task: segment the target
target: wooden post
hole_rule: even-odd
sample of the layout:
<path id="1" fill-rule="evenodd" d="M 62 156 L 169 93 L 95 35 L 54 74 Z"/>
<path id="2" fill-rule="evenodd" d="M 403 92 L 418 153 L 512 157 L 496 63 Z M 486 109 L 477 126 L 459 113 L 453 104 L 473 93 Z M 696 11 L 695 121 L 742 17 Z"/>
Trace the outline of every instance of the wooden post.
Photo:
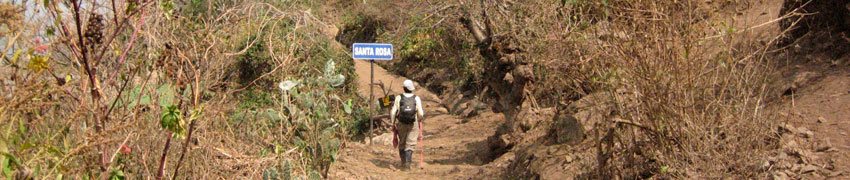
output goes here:
<path id="1" fill-rule="evenodd" d="M 423 142 L 424 136 L 422 128 L 422 122 L 420 122 L 426 118 L 423 116 L 421 121 L 420 119 L 418 123 L 419 127 L 419 132 L 418 141 L 419 139 L 418 147 L 420 150 L 420 158 L 419 167 L 420 169 L 424 169 L 423 163 L 424 161 L 424 150 L 425 150 Z"/>
<path id="2" fill-rule="evenodd" d="M 369 83 L 370 88 L 370 92 L 369 109 L 369 117 L 372 117 L 373 115 L 374 110 L 373 105 L 374 101 L 373 94 L 374 74 L 374 60 L 370 60 L 370 85 Z M 374 120 L 373 118 L 370 118 L 370 124 L 369 135 L 372 135 L 373 132 Z M 370 146 L 372 144 L 371 139 L 369 142 Z"/>

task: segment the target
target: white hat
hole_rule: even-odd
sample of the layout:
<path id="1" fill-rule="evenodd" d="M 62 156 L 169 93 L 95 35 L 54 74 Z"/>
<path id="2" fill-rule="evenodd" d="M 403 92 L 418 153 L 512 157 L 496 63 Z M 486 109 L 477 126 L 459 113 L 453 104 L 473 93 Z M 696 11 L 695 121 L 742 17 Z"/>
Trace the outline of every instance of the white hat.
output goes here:
<path id="1" fill-rule="evenodd" d="M 414 91 L 415 89 L 413 81 L 409 80 L 405 80 L 403 83 L 403 87 L 408 90 L 410 91 Z"/>

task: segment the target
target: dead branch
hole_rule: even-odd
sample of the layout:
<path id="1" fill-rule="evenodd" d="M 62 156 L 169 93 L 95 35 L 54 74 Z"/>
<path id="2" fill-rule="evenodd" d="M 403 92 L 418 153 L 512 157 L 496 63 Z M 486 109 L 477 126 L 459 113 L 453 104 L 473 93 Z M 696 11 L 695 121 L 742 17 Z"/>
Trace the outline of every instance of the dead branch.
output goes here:
<path id="1" fill-rule="evenodd" d="M 379 86 L 377 87 L 381 88 L 382 92 L 383 92 L 384 96 L 388 96 L 389 94 L 389 90 L 390 92 L 391 88 L 386 88 L 385 84 L 381 81 L 380 82 L 380 79 L 378 83 L 372 83 L 372 86 Z M 392 80 L 390 84 L 394 83 L 393 82 Z"/>
<path id="2" fill-rule="evenodd" d="M 167 154 L 171 140 L 172 140 L 173 132 L 169 131 L 168 130 L 166 142 L 160 159 L 160 165 L 157 171 L 157 175 L 156 178 L 157 180 L 161 180 L 163 175 L 165 165 L 167 157 Z"/>
<path id="3" fill-rule="evenodd" d="M 134 43 L 138 36 L 139 31 L 145 20 L 145 14 L 146 14 L 144 10 L 141 10 L 142 14 L 131 36 L 130 42 L 127 45 L 125 49 L 120 56 L 119 60 L 117 65 L 108 79 L 108 82 L 105 84 L 111 84 L 118 73 L 118 72 L 123 64 L 126 56 L 135 43 Z"/>
<path id="4" fill-rule="evenodd" d="M 474 38 L 478 44 L 485 43 L 488 39 L 488 37 L 484 35 L 484 34 L 481 29 L 478 25 L 477 21 L 472 18 L 471 15 L 468 14 L 460 19 L 467 29 L 472 33 Z"/>
<path id="5" fill-rule="evenodd" d="M 177 163 L 173 174 L 171 179 L 177 179 L 178 173 L 179 175 L 179 170 L 184 159 L 186 153 L 191 142 L 193 129 L 196 123 L 193 119 L 190 123 L 187 136 L 184 142 L 182 151 Z"/>
<path id="6" fill-rule="evenodd" d="M 488 14 L 487 13 L 488 7 L 487 9 L 486 3 L 483 3 L 483 0 L 482 1 L 482 9 L 481 14 L 484 21 L 485 30 L 484 28 L 484 30 L 486 37 L 490 38 L 493 37 L 492 29 L 492 23 Z"/>
<path id="7" fill-rule="evenodd" d="M 626 120 L 619 118 L 614 118 L 610 121 L 612 121 L 616 123 L 631 125 L 637 127 L 647 130 L 654 131 L 649 128 L 637 122 L 629 121 L 631 120 Z"/>

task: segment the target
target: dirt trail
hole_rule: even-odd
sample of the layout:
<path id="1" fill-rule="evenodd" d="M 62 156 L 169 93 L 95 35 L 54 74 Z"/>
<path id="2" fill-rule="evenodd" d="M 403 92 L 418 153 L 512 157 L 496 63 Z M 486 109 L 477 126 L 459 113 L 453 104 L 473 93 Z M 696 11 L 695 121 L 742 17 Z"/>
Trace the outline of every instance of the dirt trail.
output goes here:
<path id="1" fill-rule="evenodd" d="M 845 69 L 849 64 L 846 60 L 836 59 L 813 53 L 804 56 L 812 58 L 811 62 L 801 59 L 791 59 L 790 64 L 777 70 L 784 75 L 780 78 L 780 83 L 793 84 L 799 80 L 799 90 L 791 94 L 783 96 L 777 101 L 768 105 L 766 109 L 768 114 L 776 114 L 781 124 L 787 124 L 798 129 L 797 135 L 786 135 L 782 137 L 781 148 L 773 155 L 775 159 L 780 154 L 792 154 L 802 152 L 801 159 L 800 165 L 773 164 L 773 168 L 786 169 L 783 173 L 792 178 L 811 179 L 845 179 L 850 178 L 850 147 L 848 136 L 850 129 L 848 105 L 850 101 L 850 72 Z M 733 18 L 739 23 L 739 29 L 747 29 L 748 33 L 754 33 L 759 40 L 770 41 L 781 32 L 775 21 L 783 5 L 783 1 L 753 1 L 752 6 Z M 819 167 L 812 173 L 801 173 L 799 167 L 808 163 Z M 825 62 L 834 61 L 841 65 L 829 65 Z M 817 47 L 816 45 L 801 43 L 806 47 Z M 811 130 L 810 135 L 805 135 L 807 130 Z"/>
<path id="2" fill-rule="evenodd" d="M 424 160 L 425 164 L 422 168 L 403 171 L 399 169 L 400 164 L 396 148 L 392 147 L 390 136 L 385 134 L 381 137 L 373 138 L 371 146 L 366 142 L 352 142 L 339 152 L 339 156 L 329 172 L 329 179 L 478 179 L 477 175 L 482 174 L 486 165 L 481 160 L 483 149 L 487 147 L 486 142 L 488 136 L 493 134 L 505 118 L 500 114 L 486 112 L 465 121 L 453 115 L 441 113 L 437 111 L 440 106 L 438 97 L 424 88 L 417 86 L 418 88 L 415 94 L 424 98 L 423 103 L 426 114 L 431 115 L 423 121 L 424 140 L 414 153 L 414 160 L 419 163 L 419 153 L 424 151 Z M 401 82 L 407 78 L 395 75 L 376 65 L 374 75 L 375 82 L 384 82 L 391 90 L 393 95 L 401 91 Z M 355 60 L 355 68 L 359 78 L 356 80 L 359 87 L 359 93 L 364 97 L 369 97 L 369 87 L 370 65 L 368 61 Z M 384 95 L 379 88 L 375 88 L 376 96 Z"/>
<path id="3" fill-rule="evenodd" d="M 816 149 L 826 147 L 830 148 L 814 155 L 813 159 L 821 159 L 834 162 L 833 166 L 839 171 L 847 171 L 850 166 L 850 139 L 848 139 L 848 133 L 850 133 L 850 123 L 847 119 L 850 115 L 847 104 L 850 104 L 850 77 L 850 73 L 846 72 L 829 72 L 824 74 L 822 78 L 796 93 L 793 98 L 782 101 L 777 109 L 782 120 L 797 127 L 811 129 L 813 133 L 814 142 L 801 144 L 802 148 Z M 845 173 L 843 178 L 848 178 L 850 175 Z M 807 142 L 798 138 L 798 142 L 802 141 Z"/>

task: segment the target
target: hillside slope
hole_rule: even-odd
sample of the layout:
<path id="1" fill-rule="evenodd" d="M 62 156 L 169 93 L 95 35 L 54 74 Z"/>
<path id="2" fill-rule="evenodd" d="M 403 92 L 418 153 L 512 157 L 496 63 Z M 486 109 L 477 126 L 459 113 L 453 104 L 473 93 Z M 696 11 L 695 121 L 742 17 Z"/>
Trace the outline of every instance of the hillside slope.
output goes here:
<path id="1" fill-rule="evenodd" d="M 339 152 L 337 162 L 333 164 L 328 175 L 330 179 L 465 179 L 480 172 L 484 164 L 480 158 L 486 147 L 486 140 L 489 134 L 493 134 L 505 118 L 501 115 L 489 112 L 468 120 L 464 120 L 446 112 L 437 96 L 425 88 L 419 87 L 414 93 L 423 98 L 424 109 L 427 116 L 423 125 L 424 140 L 414 154 L 415 160 L 419 162 L 419 154 L 424 148 L 424 168 L 407 171 L 401 171 L 397 151 L 391 144 L 391 134 L 387 133 L 358 142 L 351 142 Z M 406 78 L 390 73 L 380 66 L 374 65 L 374 83 L 383 82 L 392 94 L 397 94 L 402 91 L 400 85 Z M 358 93 L 365 98 L 369 98 L 370 68 L 369 61 L 354 60 L 357 77 Z M 376 97 L 383 96 L 380 88 L 375 87 L 374 93 Z M 383 110 L 380 114 L 386 114 L 388 110 Z"/>

